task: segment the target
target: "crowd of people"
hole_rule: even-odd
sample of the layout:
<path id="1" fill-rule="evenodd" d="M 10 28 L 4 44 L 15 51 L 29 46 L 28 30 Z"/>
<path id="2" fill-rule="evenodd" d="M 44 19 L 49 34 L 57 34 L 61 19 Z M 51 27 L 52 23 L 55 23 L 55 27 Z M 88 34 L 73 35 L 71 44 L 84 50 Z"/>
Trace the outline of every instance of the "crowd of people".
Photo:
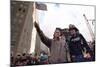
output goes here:
<path id="1" fill-rule="evenodd" d="M 70 24 L 68 29 L 65 32 L 65 29 L 57 28 L 56 27 L 55 31 L 53 35 L 53 37 L 51 40 L 49 37 L 45 36 L 45 35 L 41 29 L 40 30 L 39 24 L 36 23 L 38 22 L 34 22 L 34 25 L 42 42 L 50 49 L 50 58 L 45 52 L 43 53 L 39 56 L 38 57 L 36 53 L 33 57 L 32 54 L 25 54 L 25 53 L 21 55 L 18 55 L 15 59 L 12 57 L 13 60 L 11 60 L 13 66 L 14 65 L 32 65 L 47 64 L 65 63 L 76 62 L 94 61 L 95 59 L 95 41 L 91 42 L 87 42 L 83 36 L 79 31 L 79 30 L 75 25 L 71 24 Z"/>
<path id="2" fill-rule="evenodd" d="M 40 56 L 39 56 L 36 54 L 32 55 L 34 54 L 22 53 L 24 54 L 18 54 L 16 57 L 12 56 L 11 57 L 11 65 L 12 67 L 15 66 L 22 66 L 35 65 L 44 64 L 48 64 L 48 56 L 45 52 L 41 52 Z"/>

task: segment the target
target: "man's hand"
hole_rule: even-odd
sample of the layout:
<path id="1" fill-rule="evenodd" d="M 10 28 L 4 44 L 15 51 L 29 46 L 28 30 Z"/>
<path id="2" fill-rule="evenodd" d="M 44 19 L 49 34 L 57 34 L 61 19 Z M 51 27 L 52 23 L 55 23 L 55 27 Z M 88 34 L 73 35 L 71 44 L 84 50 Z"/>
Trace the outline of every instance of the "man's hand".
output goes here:
<path id="1" fill-rule="evenodd" d="M 34 24 L 35 27 L 38 32 L 40 32 L 40 28 L 38 23 L 35 21 Z"/>
<path id="2" fill-rule="evenodd" d="M 85 53 L 87 54 L 83 57 L 89 59 L 90 57 L 91 59 L 91 57 L 90 53 Z"/>
<path id="3" fill-rule="evenodd" d="M 39 26 L 39 25 L 35 20 L 34 25 L 37 29 Z"/>

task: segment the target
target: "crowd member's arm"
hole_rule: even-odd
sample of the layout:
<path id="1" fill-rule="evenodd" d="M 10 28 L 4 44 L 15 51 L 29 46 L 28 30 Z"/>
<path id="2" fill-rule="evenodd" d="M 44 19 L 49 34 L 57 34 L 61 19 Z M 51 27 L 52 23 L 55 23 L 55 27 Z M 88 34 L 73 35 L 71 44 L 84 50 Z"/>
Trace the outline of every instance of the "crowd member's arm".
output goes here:
<path id="1" fill-rule="evenodd" d="M 87 42 L 84 37 L 80 34 L 81 38 L 82 38 L 83 46 L 84 47 L 86 48 L 86 53 L 90 53 L 91 51 L 90 47 L 88 46 Z"/>
<path id="2" fill-rule="evenodd" d="M 34 22 L 35 27 L 37 31 L 42 42 L 48 47 L 52 46 L 51 45 L 51 39 L 50 39 L 44 35 L 44 34 L 37 23 L 38 22 Z"/>

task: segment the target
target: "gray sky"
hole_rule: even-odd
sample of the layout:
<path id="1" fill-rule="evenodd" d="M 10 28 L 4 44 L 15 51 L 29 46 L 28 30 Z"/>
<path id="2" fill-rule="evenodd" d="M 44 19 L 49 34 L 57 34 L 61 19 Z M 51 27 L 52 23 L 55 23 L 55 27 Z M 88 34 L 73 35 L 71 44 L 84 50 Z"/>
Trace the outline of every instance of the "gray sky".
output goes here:
<path id="1" fill-rule="evenodd" d="M 54 31 L 56 27 L 64 28 L 68 28 L 69 23 L 70 24 L 74 24 L 79 30 L 81 34 L 82 33 L 84 37 L 85 37 L 87 41 L 90 41 L 91 40 L 91 36 L 85 22 L 85 20 L 83 16 L 84 13 L 86 15 L 88 19 L 94 19 L 94 7 L 92 6 L 87 6 L 73 5 L 58 4 L 46 3 L 47 7 L 47 11 L 44 11 L 38 10 L 37 14 L 39 18 L 39 23 L 41 28 L 47 37 L 48 36 L 50 38 L 54 37 L 53 36 Z M 92 28 L 93 32 L 94 30 L 94 29 L 90 21 L 90 24 Z"/>

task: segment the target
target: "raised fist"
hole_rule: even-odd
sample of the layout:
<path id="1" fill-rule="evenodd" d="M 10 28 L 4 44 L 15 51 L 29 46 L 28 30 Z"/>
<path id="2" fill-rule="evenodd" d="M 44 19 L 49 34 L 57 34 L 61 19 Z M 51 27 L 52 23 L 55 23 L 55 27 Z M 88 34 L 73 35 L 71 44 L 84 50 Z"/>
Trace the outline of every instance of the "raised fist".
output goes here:
<path id="1" fill-rule="evenodd" d="M 40 29 L 39 25 L 35 20 L 34 25 L 38 32 L 39 30 L 40 32 Z"/>
<path id="2" fill-rule="evenodd" d="M 38 24 L 35 20 L 34 25 L 36 28 L 40 26 Z"/>

